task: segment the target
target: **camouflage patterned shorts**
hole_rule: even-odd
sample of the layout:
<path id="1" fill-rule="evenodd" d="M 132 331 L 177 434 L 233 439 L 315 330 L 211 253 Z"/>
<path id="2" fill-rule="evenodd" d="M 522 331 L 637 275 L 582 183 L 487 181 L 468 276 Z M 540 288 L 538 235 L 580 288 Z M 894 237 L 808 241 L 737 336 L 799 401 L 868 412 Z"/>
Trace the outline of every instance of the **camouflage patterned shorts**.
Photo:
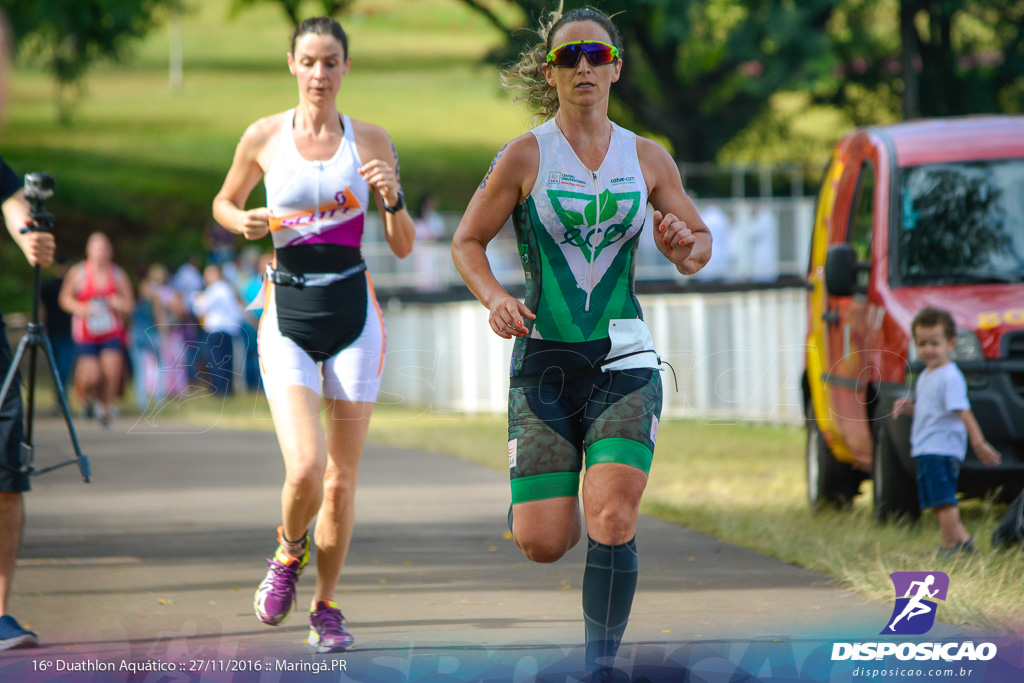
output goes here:
<path id="1" fill-rule="evenodd" d="M 598 463 L 613 462 L 633 466 L 648 472 L 651 466 L 662 402 L 662 385 L 659 371 L 650 369 L 631 369 L 559 381 L 530 383 L 510 389 L 508 450 L 513 503 L 517 503 L 556 497 L 577 495 L 584 458 L 588 467 Z"/>

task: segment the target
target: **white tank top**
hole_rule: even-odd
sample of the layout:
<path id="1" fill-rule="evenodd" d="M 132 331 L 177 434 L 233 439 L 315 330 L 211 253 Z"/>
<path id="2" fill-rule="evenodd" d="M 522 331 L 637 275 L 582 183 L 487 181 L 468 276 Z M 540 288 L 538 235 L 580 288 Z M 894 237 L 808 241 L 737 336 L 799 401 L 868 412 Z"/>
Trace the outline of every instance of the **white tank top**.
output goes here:
<path id="1" fill-rule="evenodd" d="M 357 171 L 363 164 L 357 151 L 351 119 L 341 114 L 344 131 L 343 138 L 332 158 L 326 161 L 311 161 L 302 157 L 294 141 L 293 130 L 295 109 L 291 109 L 284 116 L 277 149 L 264 178 L 267 195 L 267 206 L 272 212 L 270 228 L 275 250 L 301 244 L 333 244 L 359 248 L 364 227 L 365 213 L 369 200 L 369 186 Z"/>

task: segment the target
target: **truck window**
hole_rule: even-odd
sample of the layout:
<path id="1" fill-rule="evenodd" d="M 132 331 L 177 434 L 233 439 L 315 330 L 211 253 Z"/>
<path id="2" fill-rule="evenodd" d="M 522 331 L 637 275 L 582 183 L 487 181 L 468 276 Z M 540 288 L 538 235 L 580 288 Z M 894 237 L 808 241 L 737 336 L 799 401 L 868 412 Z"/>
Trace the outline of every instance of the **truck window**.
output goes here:
<path id="1" fill-rule="evenodd" d="M 870 161 L 865 160 L 859 175 L 852 208 L 848 239 L 855 252 L 858 262 L 865 262 L 871 260 L 871 246 L 873 234 L 875 174 L 874 168 Z M 868 284 L 869 272 L 865 270 L 859 270 L 857 275 L 858 285 L 864 286 Z"/>
<path id="2" fill-rule="evenodd" d="M 905 285 L 1024 281 L 1024 158 L 924 165 L 900 169 L 899 218 L 895 225 L 900 281 Z"/>

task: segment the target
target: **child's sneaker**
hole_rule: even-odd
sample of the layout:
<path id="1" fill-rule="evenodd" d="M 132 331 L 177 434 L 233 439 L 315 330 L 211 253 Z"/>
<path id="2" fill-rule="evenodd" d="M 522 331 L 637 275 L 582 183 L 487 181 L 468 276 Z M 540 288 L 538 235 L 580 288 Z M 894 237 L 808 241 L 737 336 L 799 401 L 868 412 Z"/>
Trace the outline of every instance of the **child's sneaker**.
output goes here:
<path id="1" fill-rule="evenodd" d="M 950 547 L 939 547 L 939 555 L 948 557 L 962 555 L 971 555 L 977 553 L 977 548 L 971 535 L 967 540 L 958 542 L 954 545 Z"/>
<path id="2" fill-rule="evenodd" d="M 278 527 L 279 545 L 273 558 L 268 558 L 268 572 L 255 593 L 254 602 L 255 613 L 259 620 L 266 624 L 276 626 L 282 623 L 290 613 L 296 597 L 296 586 L 298 579 L 310 556 L 308 536 L 306 537 L 304 551 L 300 557 L 291 556 L 283 549 L 283 527 Z"/>
<path id="3" fill-rule="evenodd" d="M 316 605 L 315 609 L 310 611 L 310 631 L 308 637 L 308 644 L 318 653 L 344 652 L 349 649 L 354 642 L 353 636 L 347 632 L 344 626 L 344 617 L 338 605 L 334 601 L 319 600 Z"/>

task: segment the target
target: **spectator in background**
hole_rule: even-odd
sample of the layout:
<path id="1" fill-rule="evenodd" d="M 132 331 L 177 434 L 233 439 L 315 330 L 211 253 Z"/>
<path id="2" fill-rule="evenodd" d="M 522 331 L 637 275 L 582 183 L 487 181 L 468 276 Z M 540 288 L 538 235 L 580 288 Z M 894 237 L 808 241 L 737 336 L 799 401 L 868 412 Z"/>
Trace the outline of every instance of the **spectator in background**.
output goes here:
<path id="1" fill-rule="evenodd" d="M 228 282 L 235 282 L 236 273 L 234 261 L 236 256 L 238 236 L 226 229 L 215 220 L 211 219 L 207 222 L 204 234 L 204 244 L 207 250 L 206 263 L 220 266 L 222 275 Z"/>
<path id="2" fill-rule="evenodd" d="M 59 293 L 69 268 L 69 260 L 65 254 L 58 254 L 54 266 L 54 273 L 42 281 L 40 299 L 47 333 L 54 353 L 54 359 L 61 385 L 67 390 L 75 355 L 75 348 L 71 332 L 71 317 L 59 304 Z M 55 382 L 54 387 L 54 399 L 56 411 L 60 412 L 60 400 L 57 394 L 57 386 Z"/>
<path id="3" fill-rule="evenodd" d="M 968 398 L 966 381 L 961 371 L 950 357 L 956 345 L 956 327 L 952 316 L 945 310 L 929 307 L 921 310 L 912 321 L 911 329 L 917 354 L 926 367 L 917 380 L 914 399 L 899 399 L 894 405 L 895 415 L 912 414 L 911 455 L 915 462 L 919 503 L 922 510 L 932 509 L 939 524 L 941 539 L 939 553 L 946 556 L 976 553 L 975 541 L 960 520 L 957 496 L 959 470 L 966 456 L 968 441 L 981 462 L 990 468 L 1001 464 L 1001 455 L 986 440 L 972 412 Z"/>
<path id="4" fill-rule="evenodd" d="M 273 260 L 273 253 L 265 253 L 260 255 L 255 268 L 249 278 L 243 281 L 241 290 L 243 303 L 246 303 L 246 320 L 245 331 L 247 335 L 245 351 L 245 378 L 247 387 L 251 391 L 259 391 L 262 385 L 259 367 L 258 340 L 258 321 L 263 312 L 265 295 L 264 285 L 266 276 L 266 270 Z"/>
<path id="5" fill-rule="evenodd" d="M 243 305 L 236 290 L 223 276 L 220 266 L 211 263 L 204 270 L 205 289 L 196 295 L 193 305 L 195 313 L 200 317 L 203 330 L 206 334 L 206 343 L 208 371 L 215 395 L 225 396 L 233 392 L 234 345 L 245 321 L 245 313 Z"/>
<path id="6" fill-rule="evenodd" d="M 139 288 L 139 303 L 136 308 L 132 333 L 132 359 L 136 374 L 136 397 L 140 409 L 145 409 L 150 398 L 160 399 L 169 396 L 177 396 L 188 387 L 188 376 L 185 358 L 185 333 L 183 323 L 186 308 L 183 295 L 169 284 L 169 271 L 161 264 L 152 264 Z"/>
<path id="7" fill-rule="evenodd" d="M 182 263 L 176 271 L 170 282 L 171 286 L 183 294 L 187 308 L 191 306 L 191 301 L 195 294 L 202 290 L 205 286 L 203 276 L 198 267 L 200 260 L 198 256 L 194 255 L 190 255 L 185 262 Z"/>
<path id="8" fill-rule="evenodd" d="M 754 216 L 749 235 L 749 246 L 752 266 L 751 279 L 756 282 L 774 282 L 779 276 L 779 249 L 778 220 L 770 205 L 762 201 Z"/>
<path id="9" fill-rule="evenodd" d="M 258 245 L 248 244 L 240 250 L 235 260 L 234 277 L 230 277 L 225 270 L 224 277 L 242 294 L 245 301 L 244 291 L 253 278 L 260 276 L 258 272 L 258 265 L 263 252 Z M 246 300 L 247 305 L 250 300 Z"/>
<path id="10" fill-rule="evenodd" d="M 124 371 L 125 328 L 124 320 L 134 310 L 134 298 L 130 281 L 122 269 L 113 263 L 113 247 L 108 237 L 103 232 L 95 232 L 88 238 L 85 260 L 71 267 L 63 283 L 59 296 L 60 307 L 72 315 L 72 333 L 76 346 L 75 386 L 87 411 L 91 407 L 101 424 L 108 426 L 114 410 L 113 402 L 121 389 Z"/>
<path id="11" fill-rule="evenodd" d="M 416 290 L 423 292 L 438 291 L 442 284 L 441 278 L 450 260 L 448 249 L 438 249 L 436 243 L 445 236 L 445 224 L 437 210 L 438 200 L 432 193 L 427 193 L 421 199 L 416 208 L 414 220 L 416 242 L 424 245 L 413 252 L 413 263 L 416 276 Z"/>
<path id="12" fill-rule="evenodd" d="M 128 352 L 133 380 L 136 404 L 140 411 L 144 411 L 149 403 L 150 399 L 159 399 L 162 395 L 157 386 L 158 362 L 158 344 L 153 340 L 157 333 L 152 301 L 145 295 L 146 279 L 144 277 L 138 288 L 135 308 L 132 315 L 129 333 Z M 153 272 L 151 267 L 148 272 Z"/>
<path id="13" fill-rule="evenodd" d="M 252 277 L 245 283 L 242 293 L 243 301 L 247 302 L 247 308 L 258 320 L 264 308 L 266 292 L 264 288 L 267 268 L 273 263 L 274 253 L 265 253 L 260 256 L 256 270 Z"/>
<path id="14" fill-rule="evenodd" d="M 193 311 L 193 300 L 197 293 L 203 290 L 205 286 L 202 273 L 199 269 L 200 260 L 197 255 L 192 254 L 179 266 L 171 280 L 170 285 L 183 295 L 185 306 L 185 314 L 183 322 L 185 326 L 185 343 L 191 347 L 195 352 L 190 354 L 187 364 L 188 377 L 190 381 L 198 379 L 198 367 L 206 362 L 202 352 L 204 348 L 204 334 Z"/>
<path id="15" fill-rule="evenodd" d="M 716 202 L 701 206 L 700 214 L 712 235 L 714 242 L 714 252 L 712 257 L 699 274 L 699 279 L 705 281 L 737 279 L 736 269 L 737 265 L 733 248 L 733 230 L 732 223 L 727 213 Z"/>

